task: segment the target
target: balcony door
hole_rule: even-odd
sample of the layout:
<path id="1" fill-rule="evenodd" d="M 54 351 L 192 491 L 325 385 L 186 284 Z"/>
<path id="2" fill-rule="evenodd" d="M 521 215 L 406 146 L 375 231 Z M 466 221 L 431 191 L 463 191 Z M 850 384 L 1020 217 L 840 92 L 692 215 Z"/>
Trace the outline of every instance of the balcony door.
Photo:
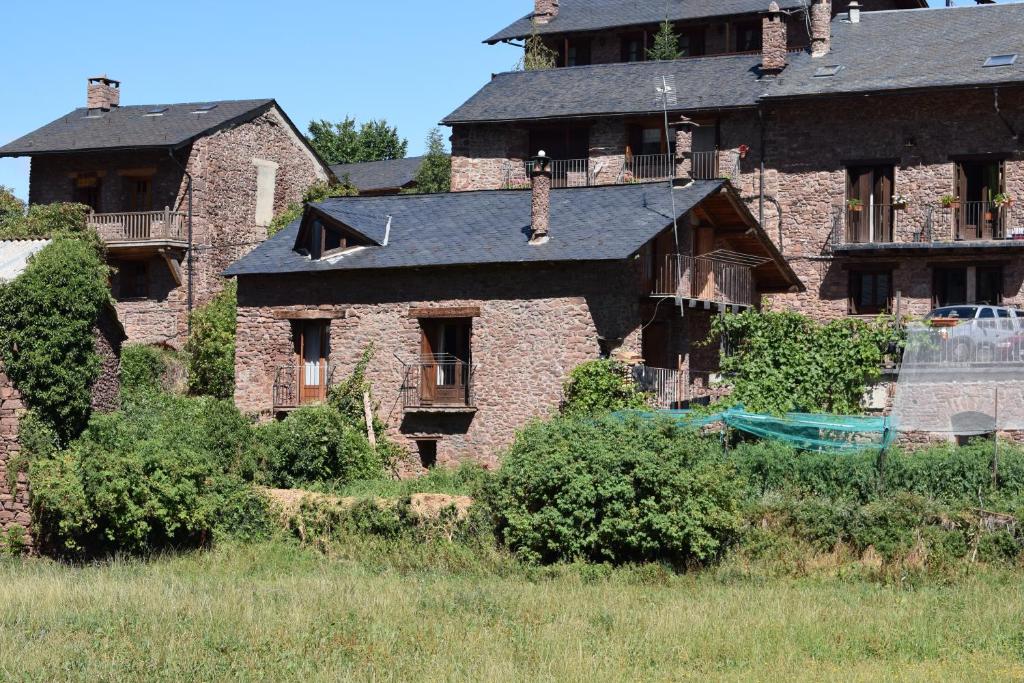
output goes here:
<path id="1" fill-rule="evenodd" d="M 329 353 L 329 322 L 320 320 L 297 322 L 296 341 L 298 359 L 299 391 L 299 403 L 303 404 L 320 401 L 326 399 L 328 384 L 328 373 L 327 360 Z"/>
<path id="2" fill-rule="evenodd" d="M 421 358 L 420 401 L 422 405 L 467 405 L 471 356 L 472 319 L 467 318 L 421 319 Z"/>
<path id="3" fill-rule="evenodd" d="M 890 165 L 868 165 L 847 167 L 846 238 L 848 243 L 860 243 L 889 242 L 893 241 L 893 208 L 892 201 L 894 185 L 894 167 Z"/>
<path id="4" fill-rule="evenodd" d="M 556 188 L 582 186 L 589 185 L 590 130 L 588 126 L 557 126 L 532 129 L 529 134 L 529 155 L 534 156 L 542 149 L 552 161 L 552 186 Z"/>
<path id="5" fill-rule="evenodd" d="M 962 202 L 956 212 L 957 239 L 997 239 L 1003 237 L 1001 228 L 1002 222 L 999 209 L 992 203 L 993 196 L 1003 192 L 1004 182 L 1003 162 L 999 161 L 962 161 L 956 163 L 957 183 L 957 194 Z"/>
<path id="6" fill-rule="evenodd" d="M 101 198 L 101 178 L 95 175 L 80 175 L 74 179 L 73 195 L 72 201 L 79 204 L 88 205 L 93 212 L 100 212 Z"/>

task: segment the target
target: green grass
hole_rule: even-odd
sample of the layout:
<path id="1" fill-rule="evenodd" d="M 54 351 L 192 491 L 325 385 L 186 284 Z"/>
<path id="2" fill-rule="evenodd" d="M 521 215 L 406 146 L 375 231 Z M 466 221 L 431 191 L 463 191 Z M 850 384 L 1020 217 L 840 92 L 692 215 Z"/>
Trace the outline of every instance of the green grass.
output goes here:
<path id="1" fill-rule="evenodd" d="M 387 552 L 382 547 L 342 547 L 328 557 L 282 541 L 144 561 L 118 561 L 78 569 L 38 559 L 0 563 L 0 679 L 7 681 L 258 680 L 618 681 L 631 680 L 1007 680 L 1024 678 L 1024 584 L 1015 570 L 980 570 L 951 582 L 879 583 L 856 578 L 768 578 L 727 568 L 679 577 L 652 567 L 617 570 L 585 568 L 525 569 L 505 557 L 411 544 Z"/>

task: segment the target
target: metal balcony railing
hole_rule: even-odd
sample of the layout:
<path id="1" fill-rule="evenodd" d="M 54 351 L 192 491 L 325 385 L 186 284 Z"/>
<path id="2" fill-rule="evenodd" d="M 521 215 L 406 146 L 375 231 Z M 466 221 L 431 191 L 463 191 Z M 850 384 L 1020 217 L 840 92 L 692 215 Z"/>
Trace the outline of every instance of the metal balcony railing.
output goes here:
<path id="1" fill-rule="evenodd" d="M 304 405 L 326 401 L 328 391 L 334 382 L 335 366 L 322 362 L 318 363 L 300 363 L 276 367 L 273 389 L 273 406 L 275 410 L 284 410 L 297 408 Z"/>
<path id="2" fill-rule="evenodd" d="M 570 187 L 585 187 L 598 184 L 596 178 L 599 167 L 587 159 L 557 159 L 549 161 L 551 172 L 553 189 L 558 189 Z M 533 161 L 526 161 L 521 163 L 506 161 L 504 165 L 504 174 L 503 189 L 522 189 L 529 188 L 533 167 Z"/>
<path id="3" fill-rule="evenodd" d="M 950 238 L 954 240 L 999 240 L 1011 237 L 1009 211 L 1010 207 L 1004 205 L 1000 206 L 988 201 L 966 201 L 947 207 L 931 207 L 926 222 L 926 234 L 931 239 Z"/>
<path id="4" fill-rule="evenodd" d="M 158 241 L 183 241 L 187 239 L 186 228 L 186 213 L 171 211 L 168 206 L 162 211 L 101 213 L 90 213 L 87 219 L 88 225 L 96 229 L 102 239 L 108 243 Z"/>
<path id="5" fill-rule="evenodd" d="M 470 408 L 474 406 L 474 380 L 475 366 L 448 354 L 437 354 L 423 357 L 414 363 L 404 363 L 402 390 L 403 405 L 406 410 L 425 409 L 449 409 Z"/>
<path id="6" fill-rule="evenodd" d="M 627 183 L 660 181 L 672 179 L 677 176 L 676 160 L 674 154 L 634 155 L 625 157 L 619 178 L 619 183 Z"/>
<path id="7" fill-rule="evenodd" d="M 667 410 L 678 409 L 691 398 L 690 393 L 688 373 L 674 369 L 653 367 L 642 365 L 636 365 L 631 370 L 632 378 L 637 389 L 649 395 L 652 406 L 661 410 Z"/>
<path id="8" fill-rule="evenodd" d="M 880 204 L 865 204 L 854 207 L 844 204 L 832 208 L 832 232 L 831 241 L 832 245 L 853 244 L 889 243 L 894 241 L 897 227 L 904 213 L 904 205 Z"/>
<path id="9" fill-rule="evenodd" d="M 660 268 L 653 276 L 652 297 L 673 297 L 679 300 L 694 300 L 724 305 L 752 307 L 758 302 L 752 267 L 704 256 L 696 257 L 685 255 L 671 254 L 666 256 Z"/>

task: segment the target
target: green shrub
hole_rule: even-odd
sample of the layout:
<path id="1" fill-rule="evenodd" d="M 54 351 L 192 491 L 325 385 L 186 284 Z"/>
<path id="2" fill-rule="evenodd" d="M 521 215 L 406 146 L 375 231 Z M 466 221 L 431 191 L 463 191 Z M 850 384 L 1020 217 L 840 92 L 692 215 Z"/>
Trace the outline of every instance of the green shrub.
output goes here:
<path id="1" fill-rule="evenodd" d="M 103 309 L 109 302 L 108 269 L 94 246 L 83 240 L 58 238 L 31 258 L 26 271 L 9 283 L 0 285 L 0 358 L 9 377 L 39 418 L 49 424 L 64 444 L 78 435 L 85 426 L 91 410 L 91 386 L 100 373 L 101 361 L 95 350 L 93 329 Z"/>
<path id="2" fill-rule="evenodd" d="M 231 280 L 221 292 L 207 304 L 195 310 L 191 317 L 192 330 L 185 347 L 189 360 L 188 383 L 190 392 L 195 395 L 202 395 L 225 399 L 232 398 L 234 391 L 234 362 L 236 331 L 237 297 L 237 283 Z"/>
<path id="3" fill-rule="evenodd" d="M 383 463 L 380 456 L 370 445 L 364 432 L 346 421 L 340 413 L 329 405 L 304 406 L 290 414 L 285 420 L 260 426 L 258 431 L 266 468 L 273 484 L 286 487 L 299 487 L 310 482 L 329 481 L 341 485 L 357 480 L 379 478 L 383 475 Z"/>
<path id="4" fill-rule="evenodd" d="M 741 486 L 731 467 L 720 462 L 719 448 L 714 442 L 684 431 L 671 423 L 607 418 L 596 420 L 556 419 L 548 423 L 535 423 L 519 433 L 492 485 L 488 498 L 496 517 L 499 536 L 509 547 L 531 561 L 584 560 L 615 563 L 661 561 L 677 564 L 712 561 L 734 540 L 740 525 L 739 505 Z"/>
<path id="5" fill-rule="evenodd" d="M 596 360 L 583 363 L 573 369 L 565 385 L 562 411 L 564 415 L 575 417 L 598 416 L 609 412 L 634 409 L 641 410 L 649 408 L 646 396 L 637 390 L 629 375 L 629 370 L 625 365 L 613 360 Z"/>
<path id="6" fill-rule="evenodd" d="M 884 558 L 891 559 L 910 550 L 915 540 L 918 530 L 924 526 L 929 516 L 929 507 L 926 500 L 916 495 L 902 492 L 895 495 L 867 503 L 855 511 L 849 523 L 849 534 L 854 547 L 863 552 L 869 547 L 874 547 Z"/>
<path id="7" fill-rule="evenodd" d="M 121 387 L 124 392 L 131 392 L 141 390 L 157 390 L 161 387 L 163 376 L 167 369 L 167 364 L 163 352 L 152 346 L 141 344 L 129 344 L 122 348 L 120 364 L 120 371 Z"/>

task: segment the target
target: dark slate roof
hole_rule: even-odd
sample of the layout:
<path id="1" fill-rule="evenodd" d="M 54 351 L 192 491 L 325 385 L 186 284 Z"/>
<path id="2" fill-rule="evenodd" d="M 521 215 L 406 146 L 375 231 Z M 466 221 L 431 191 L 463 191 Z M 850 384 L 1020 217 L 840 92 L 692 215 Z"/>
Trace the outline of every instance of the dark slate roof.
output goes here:
<path id="1" fill-rule="evenodd" d="M 533 71 L 500 73 L 466 102 L 442 121 L 447 125 L 474 122 L 492 122 L 597 115 L 620 115 L 661 111 L 661 102 L 656 90 L 655 79 L 670 75 L 675 77 L 678 102 L 672 110 L 694 111 L 755 105 L 767 86 L 759 78 L 760 57 L 756 55 L 735 55 L 666 61 L 606 64 Z"/>
<path id="2" fill-rule="evenodd" d="M 1024 82 L 1024 3 L 895 11 L 863 12 L 859 24 L 850 24 L 846 14 L 840 14 L 832 22 L 832 52 L 816 60 L 805 54 L 797 55 L 783 73 L 780 83 L 767 96 L 774 97 L 888 91 L 921 88 L 938 88 Z M 988 56 L 1018 52 L 1017 62 L 1012 66 L 986 68 L 982 66 Z M 828 65 L 843 66 L 835 77 L 814 77 L 816 69 Z"/>
<path id="3" fill-rule="evenodd" d="M 231 124 L 256 117 L 275 103 L 273 99 L 257 99 L 159 105 L 133 105 L 114 108 L 95 117 L 88 117 L 89 109 L 80 108 L 0 148 L 0 156 L 27 156 L 53 153 L 79 151 L 150 148 L 176 148 L 189 143 L 198 137 Z M 217 104 L 215 108 L 202 114 L 195 114 L 196 107 Z M 158 116 L 146 116 L 145 113 L 166 107 L 167 111 Z"/>
<path id="4" fill-rule="evenodd" d="M 640 184 L 552 190 L 551 196 L 551 241 L 541 245 L 528 244 L 531 215 L 531 193 L 527 191 L 488 191 L 422 195 L 400 195 L 330 199 L 312 206 L 342 220 L 353 229 L 382 243 L 390 215 L 391 226 L 387 245 L 361 248 L 338 256 L 315 261 L 293 250 L 301 221 L 296 221 L 227 269 L 226 275 L 232 276 L 361 269 L 376 269 L 509 263 L 619 260 L 627 258 L 671 223 L 671 199 L 665 184 Z M 676 210 L 680 216 L 727 184 L 720 181 L 697 181 L 676 190 Z"/>
<path id="5" fill-rule="evenodd" d="M 399 159 L 346 164 L 337 164 L 330 167 L 335 176 L 340 179 L 347 175 L 351 183 L 361 192 L 367 192 L 397 189 L 402 188 L 412 183 L 425 158 L 424 156 Z"/>
<path id="6" fill-rule="evenodd" d="M 600 30 L 612 28 L 662 23 L 666 18 L 666 9 L 670 21 L 683 21 L 742 14 L 765 13 L 769 4 L 763 0 L 575 0 L 561 0 L 559 14 L 547 24 L 537 26 L 538 33 L 545 34 Z M 532 12 L 491 37 L 484 42 L 493 43 L 503 40 L 524 38 L 532 33 Z M 782 10 L 791 10 L 806 7 L 806 0 L 777 0 Z"/>

